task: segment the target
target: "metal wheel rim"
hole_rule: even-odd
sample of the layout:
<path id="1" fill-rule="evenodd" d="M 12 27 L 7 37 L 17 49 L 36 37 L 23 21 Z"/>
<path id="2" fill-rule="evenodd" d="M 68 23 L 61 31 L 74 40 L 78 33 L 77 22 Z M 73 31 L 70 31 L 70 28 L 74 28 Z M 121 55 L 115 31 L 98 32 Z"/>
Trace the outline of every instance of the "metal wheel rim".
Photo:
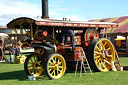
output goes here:
<path id="1" fill-rule="evenodd" d="M 47 65 L 48 65 L 47 68 L 48 74 L 49 74 L 51 78 L 55 79 L 59 79 L 58 78 L 62 77 L 65 72 L 66 66 L 64 58 L 60 55 L 54 55 L 54 56 L 50 58 Z"/>
<path id="2" fill-rule="evenodd" d="M 37 55 L 32 55 L 29 59 L 27 64 L 27 68 L 30 75 L 35 74 L 37 76 L 41 75 L 44 70 L 43 66 L 41 65 L 41 61 L 38 61 L 37 59 Z"/>
<path id="3" fill-rule="evenodd" d="M 111 62 L 114 62 L 115 58 L 115 54 L 113 45 L 112 44 L 109 40 L 105 39 L 101 39 L 100 42 L 99 40 L 95 46 L 94 53 L 94 59 L 96 66 L 97 64 L 98 69 L 99 69 L 104 72 L 109 71 L 111 68 Z M 107 50 L 107 54 L 106 52 Z"/>

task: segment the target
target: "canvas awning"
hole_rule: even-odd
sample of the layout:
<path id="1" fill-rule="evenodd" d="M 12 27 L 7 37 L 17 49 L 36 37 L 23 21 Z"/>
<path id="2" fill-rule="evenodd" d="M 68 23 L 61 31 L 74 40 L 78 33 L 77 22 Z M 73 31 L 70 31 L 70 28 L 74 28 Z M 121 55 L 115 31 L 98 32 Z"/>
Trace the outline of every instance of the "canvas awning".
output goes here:
<path id="1" fill-rule="evenodd" d="M 35 21 L 36 25 L 41 25 L 54 26 L 61 26 L 74 27 L 95 27 L 108 28 L 114 28 L 118 27 L 118 24 L 109 22 L 92 22 L 78 21 L 67 21 L 59 20 L 45 19 L 39 19 Z"/>

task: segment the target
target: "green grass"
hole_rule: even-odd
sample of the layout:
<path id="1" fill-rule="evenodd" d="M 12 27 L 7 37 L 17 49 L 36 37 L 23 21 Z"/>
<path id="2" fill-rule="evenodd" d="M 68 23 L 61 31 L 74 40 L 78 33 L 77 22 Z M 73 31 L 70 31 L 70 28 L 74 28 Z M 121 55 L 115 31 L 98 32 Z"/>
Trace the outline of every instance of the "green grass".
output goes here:
<path id="1" fill-rule="evenodd" d="M 59 79 L 53 80 L 49 80 L 49 78 L 47 78 L 47 76 L 43 74 L 43 75 L 39 77 L 41 78 L 35 81 L 28 81 L 27 75 L 25 74 L 24 69 L 24 65 L 22 64 L 12 64 L 0 63 L 0 85 L 128 85 L 128 71 L 121 71 L 123 72 L 119 71 L 115 72 L 114 71 L 104 72 L 94 72 L 92 76 L 90 73 L 84 74 L 84 72 L 83 72 L 81 77 L 80 78 L 80 74 L 78 71 L 76 76 L 74 76 L 74 71 L 69 71 L 67 70 L 63 77 Z M 122 64 L 123 65 L 128 66 L 128 57 L 121 57 L 120 60 Z"/>

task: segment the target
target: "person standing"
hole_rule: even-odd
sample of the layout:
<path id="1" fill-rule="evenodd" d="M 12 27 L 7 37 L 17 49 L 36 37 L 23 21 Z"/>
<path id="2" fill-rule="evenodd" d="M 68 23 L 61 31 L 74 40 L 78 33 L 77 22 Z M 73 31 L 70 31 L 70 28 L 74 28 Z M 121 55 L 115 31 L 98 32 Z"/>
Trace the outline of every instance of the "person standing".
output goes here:
<path id="1" fill-rule="evenodd" d="M 15 51 L 15 57 L 19 56 L 18 55 L 19 49 L 18 51 L 18 46 L 16 44 Z"/>
<path id="2" fill-rule="evenodd" d="M 15 53 L 15 50 L 13 45 L 12 48 L 11 46 L 9 50 L 10 62 L 12 65 L 14 57 Z"/>
<path id="3" fill-rule="evenodd" d="M 22 57 L 22 49 L 20 45 L 18 45 L 18 56 L 20 54 Z"/>

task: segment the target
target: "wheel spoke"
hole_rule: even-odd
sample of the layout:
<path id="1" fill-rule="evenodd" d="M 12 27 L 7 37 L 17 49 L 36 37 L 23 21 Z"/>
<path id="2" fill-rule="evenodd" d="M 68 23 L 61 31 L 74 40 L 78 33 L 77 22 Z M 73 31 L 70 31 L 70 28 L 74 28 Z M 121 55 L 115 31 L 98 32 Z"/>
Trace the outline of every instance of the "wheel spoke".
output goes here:
<path id="1" fill-rule="evenodd" d="M 36 60 L 34 56 L 34 62 Z"/>
<path id="2" fill-rule="evenodd" d="M 100 52 L 101 50 L 97 45 L 96 47 Z"/>
<path id="3" fill-rule="evenodd" d="M 58 62 L 57 60 L 58 64 L 60 63 L 58 58 Z"/>
<path id="4" fill-rule="evenodd" d="M 30 69 L 28 70 L 31 71 L 34 69 L 32 68 Z"/>
<path id="5" fill-rule="evenodd" d="M 52 63 L 55 64 L 55 62 L 54 58 L 50 59 L 54 62 Z"/>
<path id="6" fill-rule="evenodd" d="M 51 73 L 49 72 L 53 69 L 49 69 L 48 72 Z"/>
<path id="7" fill-rule="evenodd" d="M 50 64 L 52 65 L 53 64 L 50 60 L 49 63 Z"/>
<path id="8" fill-rule="evenodd" d="M 58 69 L 57 70 L 58 73 L 57 74 L 61 73 L 62 70 Z"/>
<path id="9" fill-rule="evenodd" d="M 112 48 L 110 47 L 108 48 L 106 49 L 109 50 Z"/>
<path id="10" fill-rule="evenodd" d="M 95 60 L 97 58 L 100 58 L 100 56 L 95 56 Z"/>
<path id="11" fill-rule="evenodd" d="M 101 54 L 99 52 L 95 51 L 96 54 Z"/>
<path id="12" fill-rule="evenodd" d="M 32 58 L 31 61 L 33 64 Z"/>
<path id="13" fill-rule="evenodd" d="M 56 66 L 48 66 L 48 68 L 54 68 Z"/>
<path id="14" fill-rule="evenodd" d="M 57 56 L 56 58 L 55 56 L 55 64 L 56 62 Z"/>
<path id="15" fill-rule="evenodd" d="M 102 51 L 103 47 L 103 46 L 102 42 L 99 42 L 99 45 Z"/>
<path id="16" fill-rule="evenodd" d="M 51 74 L 55 73 L 55 69 L 54 69 Z"/>
<path id="17" fill-rule="evenodd" d="M 29 68 L 29 73 L 33 73 L 34 72 L 34 68 L 30 69 Z"/>
<path id="18" fill-rule="evenodd" d="M 107 69 L 103 62 L 102 63 L 103 67 L 106 69 Z"/>
<path id="19" fill-rule="evenodd" d="M 37 68 L 37 67 L 35 67 L 36 69 L 36 74 L 38 69 Z"/>
<path id="20" fill-rule="evenodd" d="M 60 73 L 58 72 L 59 70 L 57 67 L 57 75 Z"/>
<path id="21" fill-rule="evenodd" d="M 106 46 L 107 42 L 105 42 L 103 46 L 104 48 Z"/>
<path id="22" fill-rule="evenodd" d="M 64 66 L 59 66 L 57 67 L 62 69 L 63 67 Z"/>
<path id="23" fill-rule="evenodd" d="M 33 68 L 33 74 L 34 72 L 34 66 Z"/>
<path id="24" fill-rule="evenodd" d="M 40 68 L 37 68 L 37 73 L 40 72 Z"/>
<path id="25" fill-rule="evenodd" d="M 59 59 L 57 60 L 59 61 L 58 64 L 61 65 L 62 63 L 62 61 L 61 63 Z"/>
<path id="26" fill-rule="evenodd" d="M 111 63 L 105 59 L 104 60 L 105 62 L 111 65 Z"/>
<path id="27" fill-rule="evenodd" d="M 33 63 L 29 61 L 28 64 L 32 64 Z"/>
<path id="28" fill-rule="evenodd" d="M 102 50 L 103 49 L 105 48 L 103 43 L 101 43 Z"/>
<path id="29" fill-rule="evenodd" d="M 37 57 L 34 57 L 34 58 L 35 63 L 39 62 L 37 61 Z"/>
<path id="30" fill-rule="evenodd" d="M 101 67 L 102 63 L 102 61 L 99 62 L 99 67 Z"/>
<path id="31" fill-rule="evenodd" d="M 32 67 L 32 65 L 30 66 L 28 66 L 28 68 Z"/>
<path id="32" fill-rule="evenodd" d="M 100 62 L 101 59 L 96 59 L 96 64 Z"/>
<path id="33" fill-rule="evenodd" d="M 111 57 L 112 59 L 112 55 L 108 55 L 107 57 Z"/>
<path id="34" fill-rule="evenodd" d="M 56 70 L 54 71 L 54 75 L 55 77 Z"/>

